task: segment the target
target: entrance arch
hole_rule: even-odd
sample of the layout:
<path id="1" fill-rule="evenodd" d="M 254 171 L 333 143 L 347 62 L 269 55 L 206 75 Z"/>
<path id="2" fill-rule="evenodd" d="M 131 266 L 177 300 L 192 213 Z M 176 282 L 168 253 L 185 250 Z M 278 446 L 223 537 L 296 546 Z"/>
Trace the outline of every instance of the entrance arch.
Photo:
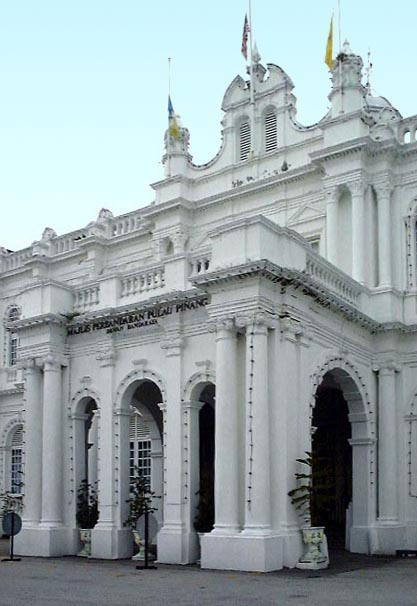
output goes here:
<path id="1" fill-rule="evenodd" d="M 116 423 L 118 428 L 116 449 L 118 453 L 118 472 L 116 476 L 116 489 L 119 494 L 120 523 L 122 527 L 128 517 L 128 502 L 132 478 L 137 472 L 148 481 L 150 489 L 156 496 L 153 505 L 156 510 L 154 514 L 161 527 L 163 522 L 163 485 L 164 481 L 163 472 L 163 416 L 161 408 L 163 404 L 163 395 L 161 389 L 155 381 L 146 377 L 133 379 L 121 394 L 120 408 L 115 411 L 117 419 Z"/>
<path id="2" fill-rule="evenodd" d="M 193 524 L 196 531 L 202 533 L 209 532 L 213 529 L 215 517 L 214 500 L 214 475 L 215 469 L 214 465 L 215 457 L 215 385 L 210 381 L 205 381 L 196 385 L 192 392 L 192 400 L 200 403 L 198 421 L 198 429 L 194 428 L 198 433 L 198 461 L 196 498 L 193 509 Z"/>
<path id="3" fill-rule="evenodd" d="M 350 551 L 360 553 L 370 553 L 369 532 L 372 519 L 374 496 L 373 486 L 375 446 L 375 430 L 373 420 L 374 414 L 365 385 L 353 365 L 339 357 L 335 357 L 326 363 L 314 376 L 314 388 L 311 401 L 312 452 L 318 455 L 332 460 L 333 488 L 334 501 L 326 520 L 330 529 L 330 539 L 343 540 L 344 546 Z M 336 438 L 333 432 L 338 432 Z"/>

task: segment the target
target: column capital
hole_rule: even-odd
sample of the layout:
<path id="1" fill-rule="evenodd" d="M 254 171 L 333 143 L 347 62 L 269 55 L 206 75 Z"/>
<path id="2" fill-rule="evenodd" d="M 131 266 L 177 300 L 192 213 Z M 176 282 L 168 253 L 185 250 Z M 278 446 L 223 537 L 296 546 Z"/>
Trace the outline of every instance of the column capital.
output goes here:
<path id="1" fill-rule="evenodd" d="M 200 401 L 190 400 L 191 401 L 187 401 L 183 402 L 183 406 L 185 410 L 194 410 L 199 411 L 203 407 L 205 403 Z"/>
<path id="2" fill-rule="evenodd" d="M 339 188 L 338 184 L 333 186 L 329 186 L 324 189 L 324 193 L 326 204 L 336 204 L 338 200 L 339 194 Z"/>
<path id="3" fill-rule="evenodd" d="M 353 198 L 354 197 L 359 196 L 363 196 L 364 193 L 367 185 L 367 181 L 363 178 L 360 178 L 354 181 L 350 182 L 346 184 Z"/>
<path id="4" fill-rule="evenodd" d="M 25 373 L 32 372 L 39 372 L 43 365 L 42 359 L 35 357 L 26 357 L 28 358 L 23 358 L 19 360 L 17 364 L 17 368 L 25 371 Z"/>
<path id="5" fill-rule="evenodd" d="M 245 328 L 247 329 L 251 327 L 254 331 L 260 331 L 272 329 L 275 329 L 277 325 L 277 317 L 274 315 L 264 311 L 256 311 L 246 315 L 238 315 L 235 321 L 237 328 Z"/>
<path id="6" fill-rule="evenodd" d="M 377 363 L 373 365 L 373 371 L 378 372 L 380 376 L 388 376 L 392 375 L 401 370 L 400 366 L 392 360 L 388 360 L 386 361 L 382 361 Z"/>
<path id="7" fill-rule="evenodd" d="M 186 340 L 184 336 L 177 331 L 170 334 L 168 333 L 165 334 L 165 340 L 161 341 L 160 347 L 165 350 L 168 357 L 173 356 L 180 355 L 181 351 L 185 344 Z"/>
<path id="8" fill-rule="evenodd" d="M 114 366 L 116 361 L 117 353 L 113 346 L 108 346 L 110 347 L 104 348 L 97 353 L 96 359 L 99 363 L 99 367 L 105 367 Z"/>
<path id="9" fill-rule="evenodd" d="M 387 198 L 389 199 L 391 195 L 394 188 L 392 182 L 389 180 L 385 180 L 373 184 L 373 187 L 376 193 L 378 198 Z"/>
<path id="10" fill-rule="evenodd" d="M 52 354 L 48 354 L 42 359 L 44 372 L 60 372 L 62 366 L 67 366 L 68 364 L 67 360 L 63 356 L 59 355 Z"/>
<path id="11" fill-rule="evenodd" d="M 224 338 L 227 334 L 230 338 L 236 335 L 237 328 L 235 315 L 228 315 L 214 318 L 208 321 L 208 332 L 216 332 L 218 338 L 220 334 Z"/>

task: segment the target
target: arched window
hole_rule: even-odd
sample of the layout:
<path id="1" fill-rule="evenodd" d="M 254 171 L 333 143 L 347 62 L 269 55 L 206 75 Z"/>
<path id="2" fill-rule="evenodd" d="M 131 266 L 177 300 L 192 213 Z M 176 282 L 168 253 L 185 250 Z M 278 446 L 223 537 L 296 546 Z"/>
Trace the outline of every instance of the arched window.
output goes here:
<path id="1" fill-rule="evenodd" d="M 249 157 L 251 150 L 251 129 L 250 125 L 249 120 L 245 120 L 240 124 L 239 131 L 239 160 L 241 161 L 245 160 Z"/>
<path id="2" fill-rule="evenodd" d="M 12 329 L 6 329 L 5 358 L 5 362 L 6 366 L 15 366 L 17 362 L 18 348 L 18 342 L 19 342 L 17 333 Z M 20 319 L 21 311 L 18 306 L 12 305 L 7 311 L 3 322 L 7 325 L 9 323 Z"/>
<path id="3" fill-rule="evenodd" d="M 277 116 L 275 110 L 271 108 L 267 110 L 264 119 L 264 132 L 265 148 L 265 152 L 269 152 L 273 151 L 277 149 L 278 142 L 277 135 Z"/>
<path id="4" fill-rule="evenodd" d="M 23 465 L 22 456 L 23 434 L 23 428 L 20 424 L 14 431 L 11 441 L 10 455 L 9 474 L 10 483 L 9 481 L 10 488 L 10 492 L 17 495 L 23 493 Z"/>
<path id="5" fill-rule="evenodd" d="M 141 419 L 141 414 L 135 409 L 132 413 L 130 419 L 129 446 L 130 451 L 129 458 L 129 473 L 131 482 L 136 475 L 135 468 L 137 468 L 139 474 L 151 487 L 151 457 L 152 445 L 149 425 Z"/>

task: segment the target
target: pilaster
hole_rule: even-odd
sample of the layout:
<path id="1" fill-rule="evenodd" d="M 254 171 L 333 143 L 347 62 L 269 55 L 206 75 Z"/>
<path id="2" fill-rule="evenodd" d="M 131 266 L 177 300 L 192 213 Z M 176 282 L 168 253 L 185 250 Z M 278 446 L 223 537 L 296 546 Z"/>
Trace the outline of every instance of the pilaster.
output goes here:
<path id="1" fill-rule="evenodd" d="M 366 185 L 364 181 L 361 180 L 347 184 L 351 193 L 352 203 L 352 277 L 360 283 L 364 285 L 365 279 L 364 267 L 365 265 L 365 219 L 364 194 Z"/>
<path id="2" fill-rule="evenodd" d="M 391 196 L 393 188 L 389 180 L 373 186 L 377 195 L 378 223 L 378 264 L 379 276 L 378 287 L 388 288 L 392 286 L 392 255 L 391 232 Z"/>
<path id="3" fill-rule="evenodd" d="M 188 563 L 190 558 L 187 547 L 187 531 L 185 523 L 185 500 L 183 458 L 184 449 L 183 422 L 181 400 L 182 376 L 182 351 L 185 341 L 178 327 L 166 331 L 165 338 L 161 344 L 161 348 L 165 351 L 166 407 L 164 414 L 165 441 L 164 446 L 165 472 L 164 525 L 158 535 L 158 561 L 165 563 Z"/>
<path id="4" fill-rule="evenodd" d="M 338 209 L 339 195 L 338 186 L 325 190 L 326 208 L 326 250 L 327 260 L 332 264 L 337 265 L 338 230 Z"/>

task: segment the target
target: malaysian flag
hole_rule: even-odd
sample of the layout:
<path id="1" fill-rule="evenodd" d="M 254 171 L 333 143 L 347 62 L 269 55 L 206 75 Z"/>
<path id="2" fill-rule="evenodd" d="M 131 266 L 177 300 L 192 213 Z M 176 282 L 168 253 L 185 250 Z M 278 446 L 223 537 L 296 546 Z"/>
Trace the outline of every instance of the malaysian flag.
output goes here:
<path id="1" fill-rule="evenodd" d="M 242 43 L 241 50 L 242 54 L 247 61 L 247 50 L 248 34 L 250 31 L 250 26 L 248 21 L 247 14 L 245 16 L 243 31 L 242 38 Z"/>

